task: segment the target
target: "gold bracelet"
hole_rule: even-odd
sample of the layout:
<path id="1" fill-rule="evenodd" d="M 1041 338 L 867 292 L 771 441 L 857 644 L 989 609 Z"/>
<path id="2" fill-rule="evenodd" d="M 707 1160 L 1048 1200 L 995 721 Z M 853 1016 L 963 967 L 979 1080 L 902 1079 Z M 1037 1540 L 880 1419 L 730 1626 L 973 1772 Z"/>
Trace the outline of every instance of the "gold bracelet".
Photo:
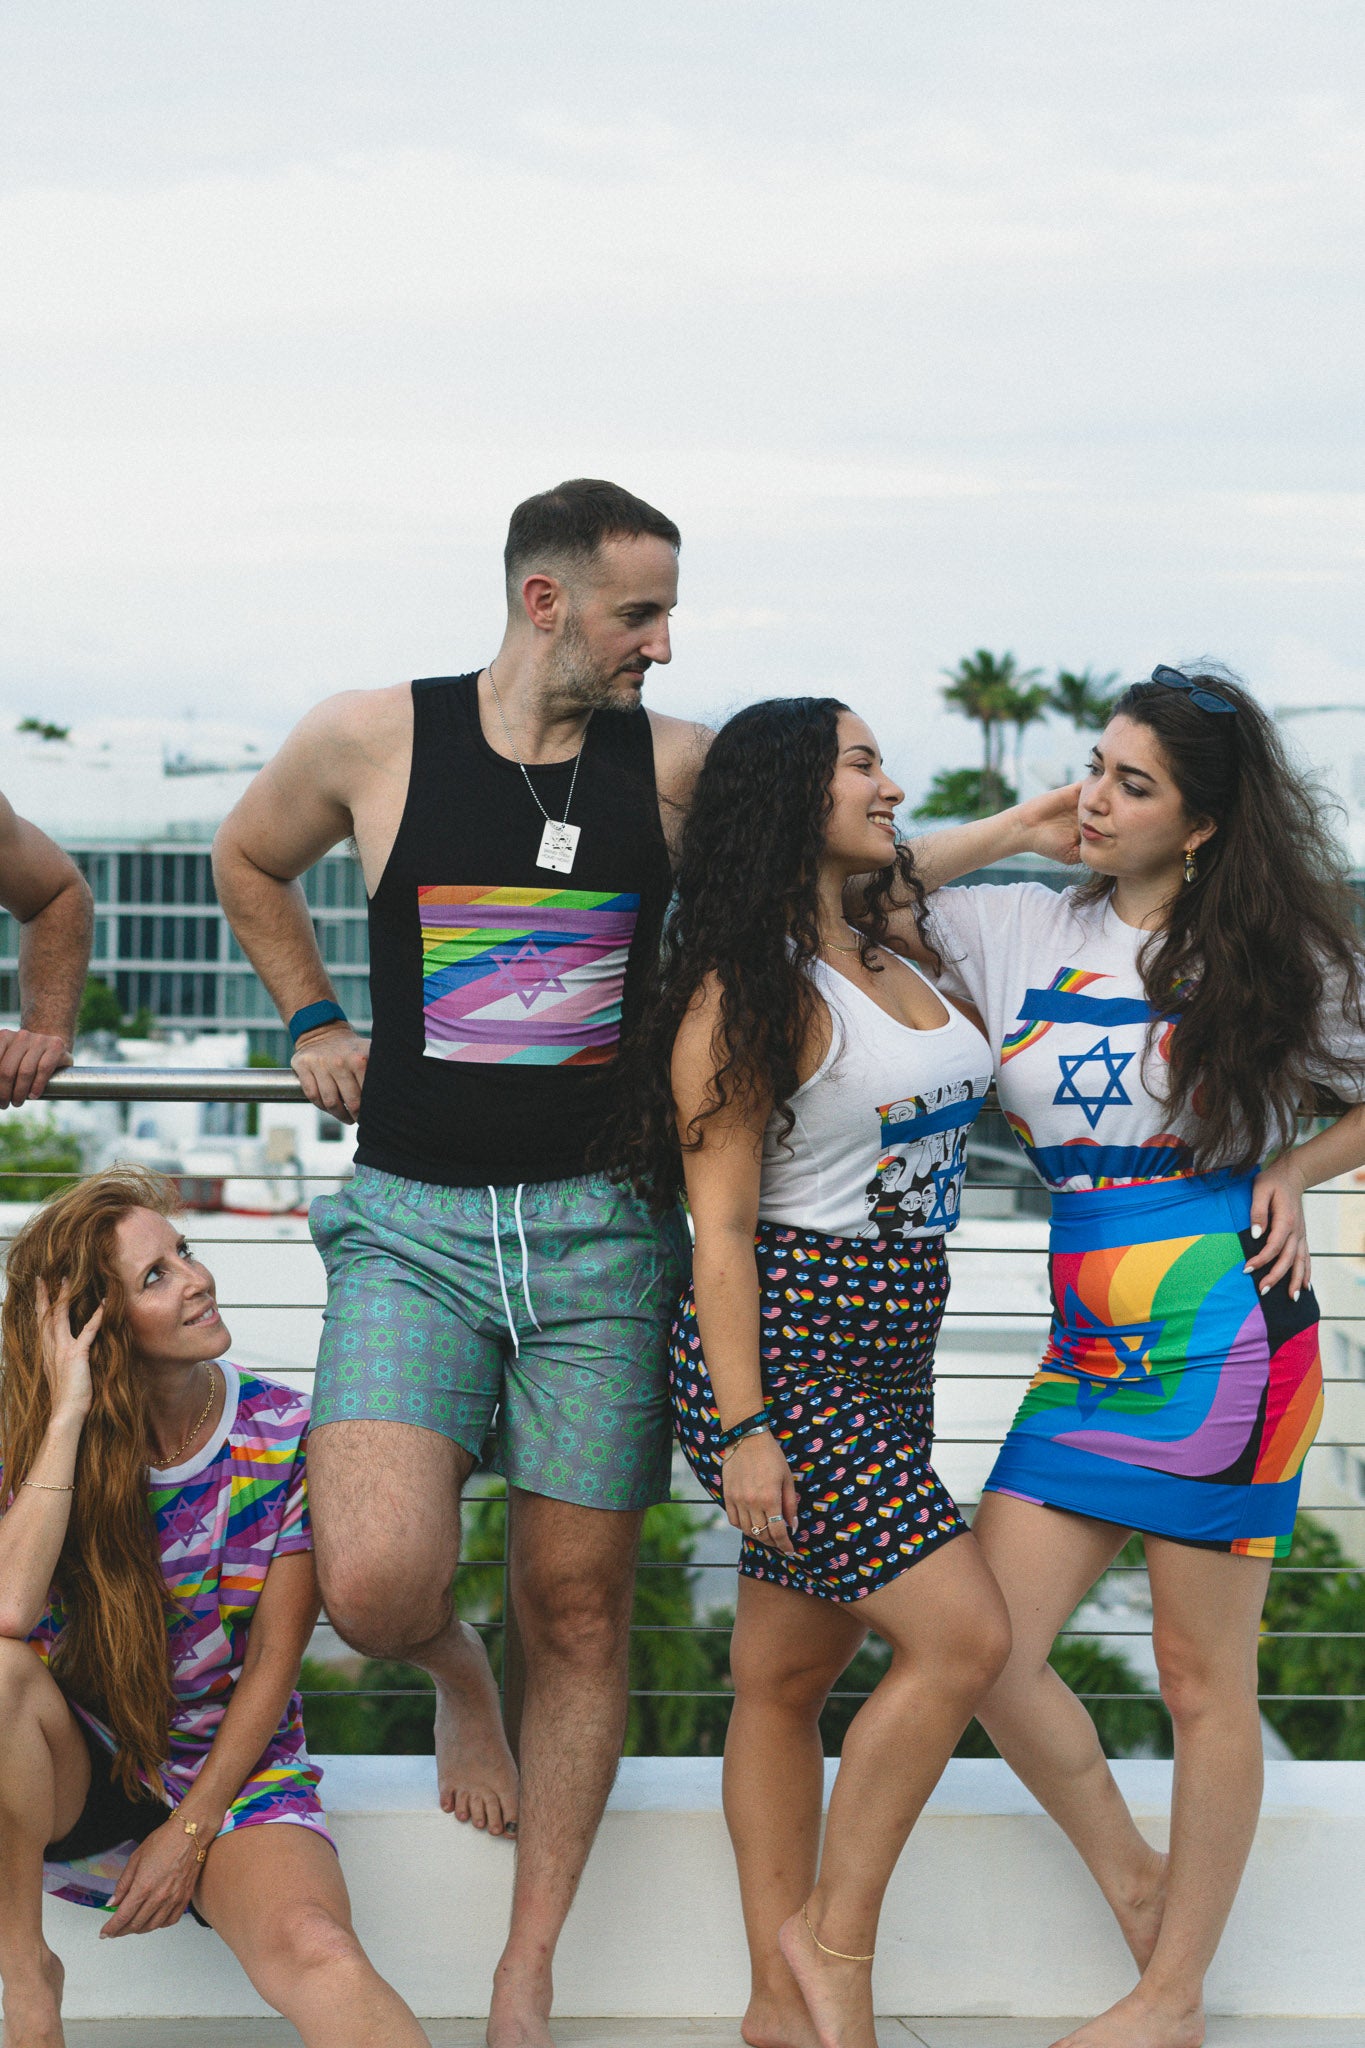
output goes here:
<path id="1" fill-rule="evenodd" d="M 194 1820 L 182 1820 L 183 1831 L 194 1841 L 197 1854 L 197 1863 L 201 1865 L 205 1862 L 208 1852 L 207 1847 L 200 1844 L 198 1839 L 199 1823 Z"/>
<path id="2" fill-rule="evenodd" d="M 37 1490 L 47 1490 L 68 1493 L 74 1493 L 74 1485 L 57 1485 L 44 1482 L 40 1482 L 26 1478 L 20 1484 L 31 1487 Z"/>

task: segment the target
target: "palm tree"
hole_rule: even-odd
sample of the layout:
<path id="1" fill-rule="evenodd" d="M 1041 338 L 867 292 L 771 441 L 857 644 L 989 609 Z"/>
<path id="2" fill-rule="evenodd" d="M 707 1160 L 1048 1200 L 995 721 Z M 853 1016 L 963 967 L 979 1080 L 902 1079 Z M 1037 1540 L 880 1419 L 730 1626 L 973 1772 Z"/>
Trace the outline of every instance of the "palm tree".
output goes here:
<path id="1" fill-rule="evenodd" d="M 1030 704 L 1035 693 L 1031 688 L 1040 672 L 1036 669 L 1021 670 L 1011 652 L 998 656 L 979 648 L 973 656 L 962 659 L 954 670 L 943 671 L 950 681 L 942 693 L 945 701 L 982 727 L 983 761 L 981 776 L 981 801 L 984 812 L 1000 808 L 1007 799 L 1004 766 L 1005 730 L 1015 724 L 1021 736 L 1023 726 L 1041 716 L 1042 698 Z"/>
<path id="2" fill-rule="evenodd" d="M 1008 722 L 1013 730 L 1011 754 L 1011 775 L 1016 790 L 1022 789 L 1022 751 L 1024 730 L 1030 724 L 1042 721 L 1051 706 L 1051 691 L 1047 685 L 1034 683 L 1014 690 L 1012 705 L 1008 713 Z"/>
<path id="3" fill-rule="evenodd" d="M 1101 731 L 1108 722 L 1119 679 L 1118 671 L 1098 676 L 1087 668 L 1077 672 L 1059 670 L 1054 683 L 1046 694 L 1050 708 L 1062 714 L 1079 731 Z"/>

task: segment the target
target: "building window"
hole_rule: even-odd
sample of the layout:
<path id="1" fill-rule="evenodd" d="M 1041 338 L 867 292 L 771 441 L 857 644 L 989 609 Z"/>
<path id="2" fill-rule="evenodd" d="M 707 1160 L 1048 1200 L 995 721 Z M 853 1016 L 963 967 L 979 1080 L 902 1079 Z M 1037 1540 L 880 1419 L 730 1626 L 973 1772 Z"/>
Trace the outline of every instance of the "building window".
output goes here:
<path id="1" fill-rule="evenodd" d="M 212 1102 L 202 1105 L 201 1131 L 204 1137 L 243 1137 L 248 1135 L 249 1114 L 253 1105 L 242 1102 Z"/>

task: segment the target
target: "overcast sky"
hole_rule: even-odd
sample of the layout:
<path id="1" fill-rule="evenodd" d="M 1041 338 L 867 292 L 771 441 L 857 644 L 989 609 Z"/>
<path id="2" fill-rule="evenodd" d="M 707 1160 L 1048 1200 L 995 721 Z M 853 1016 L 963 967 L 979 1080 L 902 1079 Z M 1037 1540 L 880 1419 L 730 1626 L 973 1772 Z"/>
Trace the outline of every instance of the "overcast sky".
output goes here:
<path id="1" fill-rule="evenodd" d="M 974 734 L 938 704 L 939 671 L 979 645 L 1035 662 L 1145 673 L 1155 661 L 1219 654 L 1273 703 L 1365 702 L 1361 644 L 1365 10 L 1354 0 L 974 0 L 672 0 L 384 0 L 125 0 L 105 9 L 8 0 L 0 17 L 0 389 L 7 447 L 0 479 L 0 709 L 63 719 L 189 709 L 281 727 L 321 693 L 479 665 L 497 642 L 505 517 L 517 498 L 570 474 L 610 475 L 665 508 L 685 533 L 674 665 L 650 678 L 650 702 L 710 716 L 765 692 L 835 689 L 867 713 L 912 791 L 937 767 L 975 760 Z M 1362 759 L 1365 716 L 1331 726 Z M 1062 739 L 1029 742 L 1040 767 Z"/>

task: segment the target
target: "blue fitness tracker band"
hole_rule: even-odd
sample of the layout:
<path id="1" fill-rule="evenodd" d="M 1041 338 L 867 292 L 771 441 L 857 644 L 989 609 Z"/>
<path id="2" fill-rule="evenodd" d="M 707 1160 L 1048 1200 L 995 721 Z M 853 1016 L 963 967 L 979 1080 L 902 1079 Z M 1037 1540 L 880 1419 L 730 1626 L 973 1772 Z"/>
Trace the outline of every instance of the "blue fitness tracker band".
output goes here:
<path id="1" fill-rule="evenodd" d="M 287 1028 L 293 1043 L 297 1044 L 302 1035 L 325 1024 L 333 1022 L 349 1023 L 347 1016 L 338 1004 L 329 1000 L 323 1000 L 298 1009 L 288 1021 Z"/>

